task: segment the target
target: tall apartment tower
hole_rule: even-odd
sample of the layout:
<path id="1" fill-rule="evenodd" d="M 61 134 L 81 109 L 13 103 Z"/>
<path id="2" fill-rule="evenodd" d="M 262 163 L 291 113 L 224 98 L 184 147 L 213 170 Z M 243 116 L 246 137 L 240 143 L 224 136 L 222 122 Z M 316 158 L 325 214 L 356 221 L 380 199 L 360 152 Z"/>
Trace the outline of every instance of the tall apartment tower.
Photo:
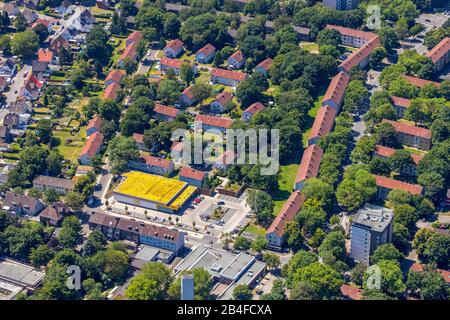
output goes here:
<path id="1" fill-rule="evenodd" d="M 370 260 L 370 256 L 377 247 L 382 244 L 392 242 L 393 226 L 393 210 L 371 204 L 367 204 L 364 208 L 359 210 L 353 218 L 351 225 L 350 232 L 351 241 L 350 246 L 350 257 L 356 261 L 369 266 Z"/>
<path id="2" fill-rule="evenodd" d="M 194 300 L 194 280 L 193 275 L 185 275 L 181 277 L 181 300 Z"/>
<path id="3" fill-rule="evenodd" d="M 358 6 L 359 0 L 322 0 L 322 1 L 325 6 L 335 10 L 349 10 L 354 9 Z"/>

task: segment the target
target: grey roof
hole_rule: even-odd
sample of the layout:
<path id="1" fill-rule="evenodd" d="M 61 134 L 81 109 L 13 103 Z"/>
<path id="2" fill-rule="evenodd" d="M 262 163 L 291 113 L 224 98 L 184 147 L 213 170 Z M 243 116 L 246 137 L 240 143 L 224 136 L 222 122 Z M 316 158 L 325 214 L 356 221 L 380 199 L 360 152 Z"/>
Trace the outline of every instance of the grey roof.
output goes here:
<path id="1" fill-rule="evenodd" d="M 26 207 L 28 211 L 29 210 L 33 212 L 37 210 L 38 206 L 40 205 L 42 209 L 43 204 L 37 199 L 36 198 L 18 194 L 14 193 L 15 192 L 8 191 L 6 194 L 4 202 L 3 201 L 4 206 L 7 206 L 13 208 L 22 207 Z"/>
<path id="2" fill-rule="evenodd" d="M 66 179 L 48 176 L 40 175 L 36 177 L 35 177 L 33 181 L 33 185 L 36 184 L 41 184 L 47 186 L 45 187 L 65 188 L 63 189 L 73 190 L 74 186 L 74 181 Z"/>
<path id="3" fill-rule="evenodd" d="M 31 267 L 9 259 L 5 259 L 7 260 L 0 261 L 0 279 L 6 281 L 11 282 L 15 284 L 24 285 L 30 287 L 34 287 L 38 285 L 40 281 L 42 281 L 45 275 L 45 273 L 37 270 Z"/>
<path id="4" fill-rule="evenodd" d="M 383 232 L 386 228 L 392 221 L 394 215 L 393 210 L 383 207 L 371 204 L 366 204 L 366 206 L 358 211 L 355 215 L 352 220 L 352 224 L 357 224 L 378 232 Z"/>

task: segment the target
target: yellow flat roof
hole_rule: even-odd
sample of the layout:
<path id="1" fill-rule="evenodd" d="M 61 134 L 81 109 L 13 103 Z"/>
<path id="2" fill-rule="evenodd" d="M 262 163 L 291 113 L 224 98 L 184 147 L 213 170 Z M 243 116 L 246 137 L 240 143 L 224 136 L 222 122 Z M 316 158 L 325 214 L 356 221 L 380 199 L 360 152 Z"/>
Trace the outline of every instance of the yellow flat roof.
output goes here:
<path id="1" fill-rule="evenodd" d="M 155 202 L 166 205 L 186 187 L 187 183 L 177 180 L 166 178 L 161 176 L 144 173 L 143 172 L 132 171 L 122 175 L 127 178 L 114 190 L 114 192 L 138 198 Z"/>
<path id="2" fill-rule="evenodd" d="M 189 186 L 176 198 L 178 199 L 174 200 L 170 206 L 171 209 L 178 210 L 192 195 L 197 189 L 197 188 L 193 186 Z"/>

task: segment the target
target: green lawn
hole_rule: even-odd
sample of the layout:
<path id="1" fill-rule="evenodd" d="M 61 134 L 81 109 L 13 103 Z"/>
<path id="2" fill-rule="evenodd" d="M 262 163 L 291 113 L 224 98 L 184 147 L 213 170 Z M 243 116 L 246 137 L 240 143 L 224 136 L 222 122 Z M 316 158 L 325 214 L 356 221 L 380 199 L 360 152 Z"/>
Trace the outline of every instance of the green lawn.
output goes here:
<path id="1" fill-rule="evenodd" d="M 73 134 L 69 131 L 59 131 L 57 130 L 53 131 L 53 137 L 60 139 L 60 144 L 56 147 L 60 153 L 64 158 L 73 162 L 76 162 L 79 155 L 85 143 L 86 131 L 85 127 L 81 127 L 79 132 L 74 132 Z M 68 139 L 73 141 L 71 142 L 67 142 Z"/>
<path id="2" fill-rule="evenodd" d="M 317 54 L 319 53 L 319 48 L 318 44 L 317 44 L 313 42 L 301 42 L 300 44 L 301 48 L 302 48 L 310 52 L 310 53 Z"/>
<path id="3" fill-rule="evenodd" d="M 299 163 L 291 163 L 293 164 L 284 165 L 280 166 L 279 178 L 278 181 L 279 185 L 279 189 L 277 193 L 273 197 L 275 204 L 274 210 L 274 214 L 277 215 L 281 209 L 281 208 L 292 192 Z"/>
<path id="4" fill-rule="evenodd" d="M 250 224 L 242 231 L 250 233 L 257 235 L 261 235 L 264 236 L 266 231 L 265 230 L 263 227 L 253 224 Z"/>
<path id="5" fill-rule="evenodd" d="M 305 148 L 307 145 L 308 137 L 314 120 L 316 116 L 318 111 L 322 104 L 322 100 L 324 96 L 324 92 L 323 94 L 319 95 L 314 102 L 314 107 L 308 111 L 309 120 L 308 118 L 309 125 L 308 123 L 308 128 L 303 135 L 302 139 L 303 145 Z"/>

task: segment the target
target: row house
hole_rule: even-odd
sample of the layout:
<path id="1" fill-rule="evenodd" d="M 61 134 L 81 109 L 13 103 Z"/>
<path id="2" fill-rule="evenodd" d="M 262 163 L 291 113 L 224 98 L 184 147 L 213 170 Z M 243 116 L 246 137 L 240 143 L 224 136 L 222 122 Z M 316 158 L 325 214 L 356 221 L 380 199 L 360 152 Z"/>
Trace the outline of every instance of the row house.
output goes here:
<path id="1" fill-rule="evenodd" d="M 193 65 L 189 64 L 189 63 L 182 60 L 177 59 L 173 59 L 165 57 L 160 58 L 160 70 L 165 73 L 166 72 L 170 69 L 173 69 L 176 75 L 177 73 L 177 76 L 180 72 L 181 68 L 183 64 L 187 64 L 191 65 L 192 68 L 195 75 L 197 72 L 197 68 L 195 64 Z"/>
<path id="2" fill-rule="evenodd" d="M 379 36 L 372 32 L 365 32 L 360 30 L 343 27 L 335 25 L 328 24 L 325 29 L 335 30 L 339 32 L 341 36 L 341 43 L 347 46 L 355 47 L 360 48 L 367 44 L 370 41 Z"/>
<path id="3" fill-rule="evenodd" d="M 211 44 L 207 44 L 195 53 L 195 58 L 198 63 L 202 63 L 206 64 L 212 61 L 214 58 L 216 52 L 216 48 L 212 45 Z"/>
<path id="4" fill-rule="evenodd" d="M 220 170 L 225 171 L 231 166 L 234 164 L 237 157 L 234 151 L 232 150 L 227 150 L 217 157 L 213 164 L 213 168 L 216 169 Z"/>
<path id="5" fill-rule="evenodd" d="M 218 95 L 214 101 L 210 104 L 210 108 L 211 112 L 216 113 L 222 113 L 230 109 L 231 101 L 232 103 L 233 96 L 231 93 L 224 91 Z"/>
<path id="6" fill-rule="evenodd" d="M 264 74 L 267 78 L 269 75 L 269 71 L 273 61 L 271 58 L 267 58 L 256 66 L 253 70 L 255 71 L 253 72 L 260 72 Z"/>
<path id="7" fill-rule="evenodd" d="M 306 148 L 303 153 L 302 159 L 297 171 L 295 182 L 293 189 L 297 191 L 302 189 L 306 180 L 310 178 L 315 178 L 318 176 L 319 170 L 320 165 L 323 154 L 323 149 L 318 146 L 314 144 Z"/>
<path id="8" fill-rule="evenodd" d="M 357 67 L 361 69 L 365 68 L 369 63 L 370 56 L 375 49 L 381 44 L 379 36 L 377 36 L 371 40 L 366 44 L 358 50 L 354 52 L 344 61 L 338 66 L 338 70 L 343 71 L 349 73 L 353 67 Z"/>
<path id="9" fill-rule="evenodd" d="M 91 120 L 90 119 L 86 128 L 86 136 L 88 137 L 96 132 L 100 132 L 101 131 L 101 127 L 103 123 L 103 120 L 101 116 L 99 115 L 95 115 Z"/>
<path id="10" fill-rule="evenodd" d="M 136 43 L 132 43 L 131 45 L 127 46 L 123 52 L 120 56 L 118 60 L 118 66 L 122 68 L 123 68 L 126 60 L 136 61 L 138 54 L 137 47 L 138 49 L 138 44 Z"/>
<path id="11" fill-rule="evenodd" d="M 406 110 L 410 105 L 411 104 L 411 100 L 404 98 L 395 96 L 391 96 L 390 98 L 396 112 L 397 118 L 403 118 Z"/>
<path id="12" fill-rule="evenodd" d="M 3 210 L 13 212 L 19 215 L 35 215 L 44 209 L 45 205 L 38 199 L 24 195 L 18 194 L 7 190 L 3 204 Z"/>
<path id="13" fill-rule="evenodd" d="M 235 87 L 241 82 L 247 79 L 248 78 L 248 74 L 244 73 L 245 72 L 233 71 L 217 68 L 212 68 L 211 73 L 211 80 L 212 82 Z"/>
<path id="14" fill-rule="evenodd" d="M 49 176 L 39 175 L 34 178 L 33 183 L 33 187 L 38 189 L 39 191 L 43 192 L 48 189 L 52 189 L 56 190 L 59 194 L 65 194 L 69 192 L 74 190 L 75 182 L 71 180 L 67 179 L 60 178 Z"/>
<path id="15" fill-rule="evenodd" d="M 432 134 L 429 129 L 419 127 L 391 120 L 383 119 L 382 123 L 388 123 L 393 126 L 397 134 L 397 138 L 400 143 L 411 147 L 423 150 L 429 150 L 431 147 L 431 138 Z"/>
<path id="16" fill-rule="evenodd" d="M 131 169 L 153 174 L 162 175 L 170 175 L 174 170 L 174 164 L 171 160 L 165 159 L 160 158 L 148 155 L 141 155 L 140 158 L 134 161 L 130 161 L 128 166 Z"/>
<path id="17" fill-rule="evenodd" d="M 117 98 L 120 87 L 121 86 L 117 83 L 113 83 L 109 85 L 108 85 L 105 90 L 102 96 L 103 99 L 106 100 L 114 100 Z"/>
<path id="18" fill-rule="evenodd" d="M 177 39 L 174 39 L 167 43 L 167 44 L 163 49 L 165 57 L 171 58 L 175 58 L 179 56 L 183 51 L 183 48 L 184 44 L 181 40 Z"/>
<path id="19" fill-rule="evenodd" d="M 84 165 L 88 165 L 91 163 L 91 159 L 100 152 L 102 145 L 103 147 L 104 135 L 100 132 L 94 132 L 94 133 L 90 135 L 87 139 L 85 144 L 79 155 L 78 159 L 80 164 Z"/>
<path id="20" fill-rule="evenodd" d="M 227 62 L 227 66 L 232 69 L 239 69 L 243 66 L 245 62 L 245 58 L 241 50 L 239 50 L 234 53 L 226 60 Z"/>
<path id="21" fill-rule="evenodd" d="M 250 105 L 250 106 L 243 111 L 242 117 L 242 121 L 246 122 L 250 122 L 253 116 L 257 113 L 265 109 L 265 107 L 261 102 L 257 102 Z"/>
<path id="22" fill-rule="evenodd" d="M 141 32 L 139 31 L 134 31 L 129 35 L 125 41 L 126 47 L 130 46 L 132 44 L 136 43 L 136 44 L 140 42 L 143 38 L 143 36 Z"/>
<path id="23" fill-rule="evenodd" d="M 285 241 L 285 231 L 286 227 L 294 218 L 300 209 L 301 206 L 305 200 L 304 196 L 302 195 L 300 191 L 293 191 L 287 201 L 284 204 L 280 212 L 267 230 L 266 235 L 266 239 L 268 242 L 268 247 L 279 250 L 282 248 Z"/>
<path id="24" fill-rule="evenodd" d="M 194 87 L 191 85 L 183 90 L 182 94 L 180 96 L 179 100 L 180 104 L 184 107 L 188 107 L 194 105 L 197 101 L 192 91 L 192 87 Z"/>
<path id="25" fill-rule="evenodd" d="M 450 37 L 445 37 L 444 39 L 439 42 L 436 46 L 429 51 L 429 52 L 425 55 L 431 59 L 434 65 L 436 70 L 439 71 L 443 69 L 450 61 Z"/>
<path id="26" fill-rule="evenodd" d="M 195 130 L 201 130 L 206 131 L 210 129 L 219 130 L 217 131 L 223 132 L 231 127 L 233 123 L 233 119 L 211 116 L 198 114 L 195 119 L 195 121 L 194 126 Z"/>
<path id="27" fill-rule="evenodd" d="M 343 102 L 346 89 L 350 80 L 350 76 L 345 72 L 341 71 L 337 75 L 333 77 L 322 100 L 322 106 L 329 106 L 333 108 L 338 114 L 340 110 Z"/>
<path id="28" fill-rule="evenodd" d="M 182 111 L 178 109 L 173 107 L 167 106 L 160 104 L 156 103 L 154 109 L 154 117 L 162 121 L 173 121 L 181 112 Z"/>
<path id="29" fill-rule="evenodd" d="M 328 106 L 320 107 L 318 111 L 311 130 L 308 137 L 308 145 L 312 145 L 318 142 L 319 139 L 325 136 L 330 133 L 333 127 L 336 115 L 336 110 Z"/>
<path id="30" fill-rule="evenodd" d="M 418 154 L 412 153 L 411 158 L 414 164 L 412 164 L 403 170 L 402 174 L 410 175 L 415 176 L 417 175 L 417 167 L 420 161 L 422 160 L 423 156 Z M 379 145 L 376 145 L 375 148 L 374 152 L 374 156 L 376 156 L 387 159 L 394 155 L 397 150 L 395 149 Z"/>
<path id="31" fill-rule="evenodd" d="M 402 190 L 407 192 L 413 195 L 417 195 L 422 194 L 423 190 L 422 186 L 415 184 L 411 184 L 381 176 L 376 175 L 375 177 L 377 189 L 376 199 L 385 200 L 390 191 L 395 190 Z"/>
<path id="32" fill-rule="evenodd" d="M 106 87 L 114 83 L 119 84 L 120 84 L 122 79 L 126 76 L 126 74 L 125 70 L 116 69 L 111 71 L 110 71 L 107 76 L 104 83 Z"/>
<path id="33" fill-rule="evenodd" d="M 436 87 L 440 87 L 440 83 L 433 81 L 428 80 L 415 77 L 406 75 L 402 75 L 402 78 L 408 82 L 410 84 L 417 87 L 422 88 L 429 85 L 432 85 Z"/>
<path id="34" fill-rule="evenodd" d="M 179 172 L 179 180 L 187 183 L 193 186 L 200 188 L 202 188 L 205 180 L 208 176 L 208 173 L 203 171 L 196 170 L 192 168 L 187 166 L 183 166 Z"/>

